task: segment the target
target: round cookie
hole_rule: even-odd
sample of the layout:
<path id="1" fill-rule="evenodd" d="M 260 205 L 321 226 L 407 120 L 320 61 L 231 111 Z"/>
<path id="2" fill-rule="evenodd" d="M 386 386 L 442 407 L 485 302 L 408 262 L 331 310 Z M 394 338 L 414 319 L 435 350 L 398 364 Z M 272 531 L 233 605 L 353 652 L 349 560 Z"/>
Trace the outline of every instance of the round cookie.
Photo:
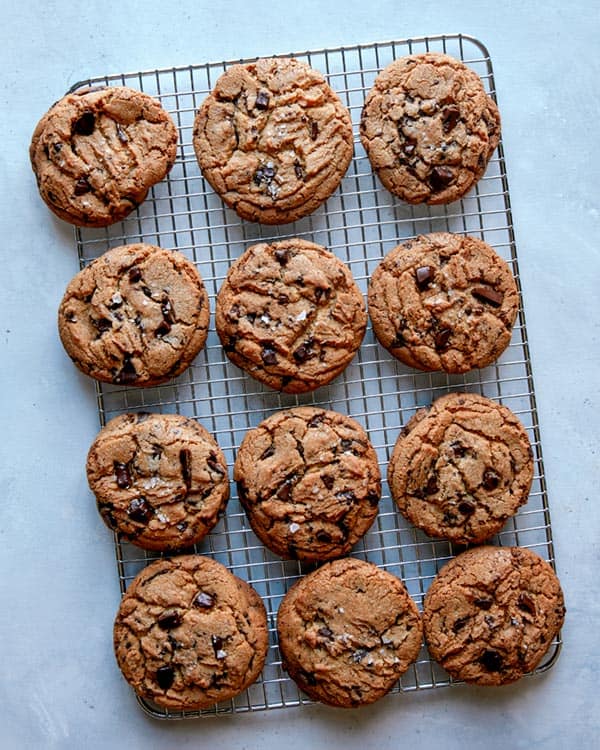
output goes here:
<path id="1" fill-rule="evenodd" d="M 132 582 L 123 597 L 114 623 L 114 646 L 117 663 L 124 676 L 139 696 L 166 708 L 176 710 L 198 710 L 235 697 L 257 679 L 263 667 L 268 647 L 268 634 L 265 608 L 260 597 L 249 584 L 229 572 L 224 566 L 210 558 L 197 555 L 183 555 L 170 559 L 160 559 L 145 567 Z"/>
<path id="2" fill-rule="evenodd" d="M 496 360 L 509 344 L 519 307 L 519 296 L 515 280 L 507 263 L 486 243 L 474 237 L 441 232 L 419 236 L 396 247 L 387 254 L 372 274 L 368 293 L 369 313 L 375 334 L 381 344 L 395 357 L 409 366 L 427 371 L 442 370 L 449 373 L 462 373 L 487 366 Z"/>
<path id="3" fill-rule="evenodd" d="M 99 512 L 108 527 L 116 531 L 125 539 L 142 548 L 161 551 L 183 549 L 201 541 L 215 525 L 224 511 L 229 495 L 229 482 L 225 457 L 213 437 L 195 420 L 180 415 L 139 413 L 116 416 L 100 431 L 89 450 L 86 467 L 89 486 L 96 498 Z"/>
<path id="4" fill-rule="evenodd" d="M 41 196 L 51 210 L 62 219 L 78 226 L 103 227 L 123 219 L 144 200 L 150 187 L 164 178 L 175 162 L 178 134 L 172 119 L 157 101 L 146 94 L 126 87 L 87 87 L 68 94 L 53 105 L 41 119 L 34 132 L 30 147 L 30 158 Z"/>
<path id="5" fill-rule="evenodd" d="M 326 564 L 301 579 L 288 591 L 278 610 L 277 627 L 283 667 L 302 690 L 313 699 L 332 706 L 349 708 L 372 703 L 389 692 L 400 677 L 418 657 L 422 641 L 422 627 L 419 612 L 402 582 L 398 578 L 370 563 L 350 558 L 344 558 Z"/>
<path id="6" fill-rule="evenodd" d="M 194 265 L 180 253 L 145 244 L 131 244 L 111 249 L 85 267 L 69 283 L 58 311 L 58 329 L 64 348 L 78 368 L 86 374 L 100 381 L 129 386 L 154 386 L 177 376 L 187 368 L 205 344 L 210 314 L 208 296 L 202 280 Z"/>
<path id="7" fill-rule="evenodd" d="M 436 399 L 429 408 L 421 409 L 411 418 L 398 437 L 388 467 L 388 480 L 392 496 L 402 514 L 415 525 L 431 536 L 447 539 L 460 544 L 480 543 L 500 531 L 506 521 L 527 501 L 533 475 L 532 449 L 525 428 L 508 408 L 476 394 L 454 393 Z"/>
<path id="8" fill-rule="evenodd" d="M 269 387 L 289 393 L 309 392 L 328 383 L 341 373 L 351 361 L 360 345 L 366 329 L 367 317 L 364 301 L 348 267 L 329 250 L 310 242 L 294 238 L 268 244 L 262 243 L 249 247 L 231 266 L 217 296 L 216 309 L 216 329 L 227 355 L 232 362 Z"/>
<path id="9" fill-rule="evenodd" d="M 265 224 L 280 224 L 294 221 L 311 213 L 336 190 L 348 168 L 353 155 L 353 133 L 349 113 L 321 74 L 305 63 L 292 58 L 264 58 L 252 63 L 232 65 L 218 80 L 214 89 L 201 106 L 194 121 L 193 144 L 203 175 L 228 206 L 234 209 L 241 218 Z"/>
<path id="10" fill-rule="evenodd" d="M 385 187 L 393 194 L 410 203 L 444 204 L 457 200 L 467 193 L 483 175 L 500 138 L 500 116 L 495 102 L 486 93 L 478 75 L 458 60 L 445 54 L 429 52 L 404 57 L 394 61 L 378 75 L 363 107 L 360 128 L 360 137 L 373 169 Z"/>
<path id="11" fill-rule="evenodd" d="M 234 469 L 234 479 L 237 483 L 239 497 L 254 531 L 266 546 L 280 556 L 308 561 L 325 560 L 342 556 L 363 536 L 372 524 L 377 514 L 381 488 L 377 456 L 363 428 L 351 418 L 335 412 L 313 407 L 298 407 L 273 414 L 247 433 L 237 454 Z"/>
<path id="12" fill-rule="evenodd" d="M 524 548 L 482 546 L 462 553 L 445 565 L 431 584 L 424 601 L 423 621 L 425 637 L 431 656 L 447 670 L 453 678 L 480 685 L 501 685 L 513 682 L 536 668 L 563 624 L 565 612 L 563 593 L 558 579 L 552 567 L 534 552 Z"/>

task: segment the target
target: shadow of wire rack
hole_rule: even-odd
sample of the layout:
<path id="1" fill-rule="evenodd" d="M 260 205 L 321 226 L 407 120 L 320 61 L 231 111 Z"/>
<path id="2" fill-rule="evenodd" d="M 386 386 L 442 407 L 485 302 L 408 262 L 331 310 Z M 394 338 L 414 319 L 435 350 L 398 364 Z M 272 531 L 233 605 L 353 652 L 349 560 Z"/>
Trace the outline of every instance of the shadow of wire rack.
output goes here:
<path id="1" fill-rule="evenodd" d="M 155 96 L 172 115 L 179 131 L 178 158 L 168 178 L 154 187 L 138 210 L 121 223 L 100 230 L 76 229 L 76 241 L 81 267 L 114 245 L 143 241 L 181 251 L 195 263 L 206 284 L 214 314 L 215 297 L 231 263 L 254 241 L 300 236 L 327 247 L 348 264 L 363 294 L 375 266 L 392 247 L 423 232 L 446 231 L 471 234 L 486 241 L 510 264 L 520 289 L 517 259 L 502 141 L 478 185 L 461 200 L 445 206 L 412 206 L 395 199 L 376 181 L 357 135 L 362 105 L 377 73 L 398 56 L 429 51 L 443 51 L 463 61 L 480 76 L 488 93 L 496 97 L 490 57 L 482 42 L 462 34 L 445 35 L 302 52 L 292 55 L 321 71 L 349 109 L 353 123 L 355 156 L 337 192 L 310 216 L 289 225 L 273 227 L 244 222 L 222 203 L 203 179 L 193 151 L 192 134 L 195 111 L 231 61 L 107 76 L 79 82 L 72 90 L 85 85 L 127 85 Z M 211 325 L 206 346 L 186 372 L 167 385 L 139 390 L 97 383 L 97 400 L 101 425 L 122 412 L 144 410 L 182 414 L 198 420 L 215 435 L 232 468 L 236 450 L 247 430 L 277 410 L 301 404 L 313 404 L 352 415 L 368 430 L 385 478 L 388 458 L 400 430 L 417 409 L 449 391 L 461 390 L 479 393 L 508 406 L 519 417 L 528 431 L 534 454 L 534 477 L 529 499 L 491 543 L 529 547 L 554 565 L 552 535 L 524 313 L 520 308 L 510 346 L 493 366 L 458 376 L 414 371 L 395 360 L 377 344 L 370 326 L 355 360 L 333 383 L 310 394 L 295 396 L 271 391 L 230 364 Z M 139 699 L 144 711 L 156 718 L 171 719 L 240 713 L 312 703 L 283 672 L 276 637 L 276 614 L 282 597 L 293 582 L 314 567 L 280 559 L 263 547 L 250 529 L 233 488 L 226 515 L 195 551 L 211 556 L 253 585 L 265 602 L 271 641 L 263 673 L 257 682 L 237 698 L 202 711 L 173 712 Z M 450 542 L 430 539 L 397 513 L 385 481 L 377 520 L 351 554 L 374 563 L 401 578 L 419 607 L 435 574 L 455 553 Z M 453 682 L 446 672 L 431 660 L 424 646 L 417 661 L 402 677 L 391 693 L 446 686 Z M 141 550 L 115 537 L 117 567 L 122 592 L 138 571 L 159 555 Z M 556 661 L 562 643 L 559 635 L 534 673 L 545 671 Z"/>

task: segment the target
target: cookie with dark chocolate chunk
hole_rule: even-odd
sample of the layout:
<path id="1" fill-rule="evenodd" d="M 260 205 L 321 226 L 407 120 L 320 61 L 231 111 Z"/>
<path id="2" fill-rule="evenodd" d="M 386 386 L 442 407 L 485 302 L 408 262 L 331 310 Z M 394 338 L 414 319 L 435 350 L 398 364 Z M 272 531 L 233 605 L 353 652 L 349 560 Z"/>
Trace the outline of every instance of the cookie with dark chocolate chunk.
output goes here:
<path id="1" fill-rule="evenodd" d="M 302 690 L 313 699 L 332 706 L 350 708 L 372 703 L 387 694 L 417 658 L 422 644 L 422 627 L 419 612 L 400 579 L 370 563 L 350 558 L 344 558 L 326 564 L 301 579 L 288 591 L 278 610 L 277 628 L 283 667 Z"/>
<path id="2" fill-rule="evenodd" d="M 294 238 L 271 243 L 260 243 L 250 247 L 232 264 L 218 294 L 216 306 L 216 328 L 226 353 L 232 362 L 269 387 L 289 393 L 300 393 L 310 391 L 328 383 L 340 374 L 351 361 L 360 345 L 366 329 L 367 317 L 364 301 L 348 267 L 331 252 L 320 246 L 304 240 Z"/>
<path id="3" fill-rule="evenodd" d="M 386 67 L 377 77 L 363 107 L 360 128 L 360 137 L 373 169 L 388 190 L 409 203 L 445 204 L 459 199 L 469 191 L 483 175 L 500 138 L 500 117 L 496 103 L 485 91 L 480 77 L 460 61 L 445 54 L 430 52 L 399 58 Z"/>
<path id="4" fill-rule="evenodd" d="M 69 283 L 60 305 L 58 315 L 58 329 L 63 346 L 77 367 L 86 374 L 100 381 L 129 386 L 154 386 L 177 376 L 187 368 L 205 344 L 210 314 L 208 296 L 202 280 L 193 263 L 181 253 L 146 244 L 131 244 L 111 249 L 85 267 Z"/>
<path id="5" fill-rule="evenodd" d="M 325 560 L 345 555 L 369 529 L 377 514 L 381 488 L 377 456 L 363 428 L 354 420 L 340 413 L 313 407 L 297 407 L 273 414 L 247 433 L 237 454 L 234 469 L 234 478 L 238 485 L 239 497 L 254 531 L 264 544 L 281 557 L 308 561 Z"/>
<path id="6" fill-rule="evenodd" d="M 265 58 L 252 63 L 232 65 L 218 80 L 214 89 L 201 106 L 195 118 L 193 136 L 194 149 L 204 176 L 225 203 L 236 211 L 241 218 L 266 224 L 280 224 L 294 221 L 313 212 L 336 190 L 349 166 L 353 152 L 352 125 L 348 111 L 320 73 L 305 63 L 292 58 Z"/>
<path id="7" fill-rule="evenodd" d="M 89 450 L 86 467 L 89 486 L 96 498 L 99 512 L 107 525 L 124 539 L 142 548 L 163 551 L 178 550 L 189 547 L 203 539 L 215 525 L 224 511 L 229 495 L 229 481 L 225 457 L 212 435 L 195 420 L 180 415 L 139 413 L 116 416 L 100 431 Z"/>
<path id="8" fill-rule="evenodd" d="M 398 437 L 388 467 L 388 480 L 392 496 L 403 515 L 415 525 L 431 536 L 447 539 L 460 544 L 481 543 L 500 531 L 506 522 L 527 500 L 533 476 L 533 455 L 527 432 L 516 416 L 506 407 L 479 395 L 470 393 L 453 393 L 439 398 L 428 408 L 419 410 L 406 425 Z"/>
<path id="9" fill-rule="evenodd" d="M 62 219 L 78 226 L 103 227 L 121 220 L 144 201 L 150 188 L 165 177 L 175 163 L 178 135 L 172 119 L 159 102 L 146 94 L 126 87 L 87 87 L 68 94 L 52 106 L 36 126 L 30 146 L 30 158 L 41 196 L 51 210 Z"/>
<path id="10" fill-rule="evenodd" d="M 117 663 L 125 678 L 140 697 L 166 708 L 176 710 L 198 710 L 235 697 L 257 680 L 263 667 L 268 647 L 268 634 L 266 612 L 260 596 L 248 583 L 230 573 L 224 566 L 212 559 L 197 555 L 182 555 L 174 558 L 156 560 L 141 571 L 130 584 L 121 602 L 114 624 L 114 646 Z"/>
<path id="11" fill-rule="evenodd" d="M 429 588 L 424 601 L 423 621 L 425 638 L 430 653 L 455 679 L 480 685 L 495 686 L 514 682 L 538 666 L 563 624 L 565 612 L 563 592 L 553 568 L 535 552 L 526 548 L 482 546 L 461 553 L 442 568 Z"/>
<path id="12" fill-rule="evenodd" d="M 387 254 L 372 274 L 368 291 L 369 314 L 377 340 L 395 357 L 409 366 L 427 371 L 443 371 L 456 374 L 487 366 L 494 362 L 510 344 L 513 328 L 519 308 L 519 295 L 515 279 L 507 263 L 484 241 L 472 236 L 441 232 L 419 236 L 396 247 Z"/>

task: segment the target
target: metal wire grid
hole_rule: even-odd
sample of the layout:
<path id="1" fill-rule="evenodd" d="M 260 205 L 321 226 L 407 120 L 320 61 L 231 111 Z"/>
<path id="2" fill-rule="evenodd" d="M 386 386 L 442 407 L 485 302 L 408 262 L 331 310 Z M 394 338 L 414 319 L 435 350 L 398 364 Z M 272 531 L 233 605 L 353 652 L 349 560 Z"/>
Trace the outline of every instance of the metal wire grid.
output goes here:
<path id="1" fill-rule="evenodd" d="M 318 211 L 295 223 L 275 228 L 244 222 L 218 198 L 202 178 L 192 147 L 193 120 L 197 109 L 219 76 L 233 61 L 110 76 L 79 82 L 73 89 L 89 84 L 128 85 L 157 97 L 174 118 L 180 137 L 177 162 L 167 179 L 155 186 L 142 206 L 123 222 L 101 230 L 75 229 L 81 267 L 114 245 L 143 241 L 181 251 L 196 264 L 206 284 L 213 312 L 216 295 L 231 263 L 254 241 L 303 236 L 330 249 L 348 264 L 362 292 L 366 294 L 368 279 L 383 256 L 400 242 L 422 233 L 441 231 L 468 233 L 487 241 L 509 263 L 520 287 L 509 195 L 502 142 L 479 183 L 464 199 L 446 206 L 412 206 L 395 199 L 376 181 L 357 134 L 363 102 L 379 70 L 399 56 L 426 51 L 442 51 L 462 60 L 480 75 L 489 94 L 496 96 L 492 68 L 488 50 L 475 38 L 455 34 L 294 53 L 324 74 L 352 114 L 356 154 L 340 188 Z M 492 366 L 460 376 L 418 372 L 399 363 L 378 345 L 369 326 L 360 350 L 348 369 L 330 385 L 300 396 L 273 392 L 230 364 L 211 325 L 206 347 L 184 374 L 164 386 L 142 389 L 96 384 L 100 424 L 125 411 L 177 412 L 197 419 L 216 436 L 231 468 L 244 433 L 275 411 L 301 404 L 313 404 L 352 415 L 367 429 L 385 478 L 388 459 L 400 429 L 418 409 L 442 394 L 459 389 L 479 393 L 508 406 L 521 420 L 529 433 L 534 455 L 534 478 L 528 502 L 491 543 L 529 547 L 554 565 L 554 553 L 524 313 L 520 308 L 510 346 Z M 266 604 L 271 641 L 264 670 L 259 680 L 239 697 L 206 711 L 172 712 L 140 699 L 144 711 L 157 718 L 186 718 L 254 711 L 310 703 L 283 671 L 276 639 L 276 616 L 280 601 L 292 582 L 315 567 L 277 558 L 259 542 L 248 525 L 233 486 L 226 516 L 194 551 L 211 556 L 253 585 Z M 413 527 L 396 510 L 385 481 L 376 523 L 351 553 L 401 577 L 419 607 L 436 571 L 458 551 L 451 543 L 431 539 Z M 430 659 L 424 646 L 417 660 L 391 692 L 406 692 L 452 684 L 451 677 Z M 141 550 L 115 537 L 117 567 L 122 592 L 137 572 L 158 555 Z M 548 669 L 556 660 L 562 642 L 557 638 L 536 673 Z"/>

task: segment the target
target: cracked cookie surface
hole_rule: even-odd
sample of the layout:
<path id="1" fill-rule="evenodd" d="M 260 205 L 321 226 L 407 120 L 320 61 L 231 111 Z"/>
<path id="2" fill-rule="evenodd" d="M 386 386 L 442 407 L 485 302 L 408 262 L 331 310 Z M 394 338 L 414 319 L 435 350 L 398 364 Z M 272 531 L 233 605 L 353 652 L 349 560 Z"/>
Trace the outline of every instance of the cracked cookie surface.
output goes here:
<path id="1" fill-rule="evenodd" d="M 471 236 L 440 232 L 419 236 L 396 247 L 387 254 L 372 274 L 368 293 L 369 313 L 376 338 L 392 355 L 409 366 L 422 370 L 461 373 L 477 368 L 483 368 L 494 362 L 509 345 L 519 306 L 519 296 L 516 282 L 508 265 L 486 242 Z"/>
<path id="2" fill-rule="evenodd" d="M 188 367 L 205 344 L 210 314 L 208 296 L 202 280 L 194 265 L 181 253 L 145 244 L 131 244 L 111 249 L 88 265 L 71 280 L 59 307 L 58 318 L 59 334 L 64 347 L 76 366 L 86 374 L 100 381 L 129 386 L 153 386 L 175 377 Z"/>
<path id="3" fill-rule="evenodd" d="M 350 558 L 344 558 L 326 564 L 301 579 L 288 591 L 278 610 L 277 627 L 283 667 L 302 690 L 315 700 L 337 707 L 354 707 L 374 702 L 389 692 L 400 677 L 418 657 L 422 641 L 422 625 L 418 610 L 402 582 L 398 578 L 368 562 Z"/>
<path id="4" fill-rule="evenodd" d="M 223 565 L 209 558 L 197 555 L 183 555 L 170 559 L 160 559 L 150 564 L 137 575 L 123 596 L 114 624 L 114 646 L 117 663 L 125 678 L 139 695 L 163 707 L 178 710 L 203 709 L 238 695 L 257 679 L 263 667 L 268 647 L 268 634 L 265 608 L 259 595 L 248 583 L 230 573 Z"/>
<path id="5" fill-rule="evenodd" d="M 269 387 L 289 393 L 300 393 L 313 390 L 328 383 L 340 374 L 351 361 L 360 345 L 366 329 L 367 316 L 364 301 L 348 267 L 329 250 L 310 242 L 294 238 L 269 244 L 261 243 L 250 247 L 232 264 L 218 294 L 216 306 L 216 328 L 226 353 L 232 362 Z"/>
<path id="6" fill-rule="evenodd" d="M 204 101 L 195 118 L 193 141 L 195 152 L 204 176 L 226 204 L 235 210 L 241 218 L 266 224 L 286 224 L 311 213 L 336 190 L 348 168 L 353 154 L 352 124 L 347 110 L 319 72 L 302 62 L 292 58 L 264 58 L 249 64 L 233 65 L 219 78 L 213 91 Z"/>
<path id="7" fill-rule="evenodd" d="M 51 210 L 62 219 L 79 226 L 103 227 L 121 220 L 144 201 L 150 187 L 165 177 L 175 162 L 178 136 L 176 128 L 170 116 L 155 99 L 141 92 L 125 87 L 88 87 L 67 95 L 53 105 L 41 119 L 34 132 L 30 147 L 30 158 L 41 196 Z"/>
<path id="8" fill-rule="evenodd" d="M 116 416 L 100 431 L 89 450 L 86 467 L 89 486 L 96 498 L 99 512 L 107 526 L 132 543 L 142 548 L 162 551 L 182 549 L 198 542 L 213 528 L 224 511 L 229 495 L 229 481 L 225 458 L 214 438 L 196 420 L 173 414 L 157 414 L 139 413 Z"/>
<path id="9" fill-rule="evenodd" d="M 533 455 L 527 432 L 519 420 L 508 408 L 476 394 L 453 393 L 438 399 L 428 408 L 419 410 L 406 425 L 397 439 L 388 467 L 388 480 L 392 496 L 402 514 L 415 525 L 431 536 L 447 539 L 460 544 L 480 543 L 497 533 L 527 500 L 533 476 Z"/>
<path id="10" fill-rule="evenodd" d="M 534 552 L 524 548 L 483 546 L 461 553 L 444 566 L 433 581 L 425 597 L 423 616 L 425 639 L 431 655 L 456 679 L 481 685 L 500 685 L 513 682 L 537 667 L 563 623 L 565 612 L 564 599 L 559 580 L 551 566 Z"/>
<path id="11" fill-rule="evenodd" d="M 299 407 L 275 413 L 246 434 L 236 457 L 233 476 L 238 486 L 239 497 L 254 531 L 264 544 L 281 557 L 308 561 L 325 560 L 344 555 L 366 533 L 376 517 L 381 489 L 377 456 L 363 428 L 354 420 L 339 413 L 313 407 Z"/>
<path id="12" fill-rule="evenodd" d="M 444 204 L 457 200 L 467 193 L 483 175 L 500 138 L 500 116 L 495 102 L 486 94 L 479 76 L 457 59 L 441 53 L 428 53 L 399 58 L 384 69 L 377 77 L 363 107 L 360 129 L 360 137 L 373 169 L 387 190 L 410 203 Z"/>

